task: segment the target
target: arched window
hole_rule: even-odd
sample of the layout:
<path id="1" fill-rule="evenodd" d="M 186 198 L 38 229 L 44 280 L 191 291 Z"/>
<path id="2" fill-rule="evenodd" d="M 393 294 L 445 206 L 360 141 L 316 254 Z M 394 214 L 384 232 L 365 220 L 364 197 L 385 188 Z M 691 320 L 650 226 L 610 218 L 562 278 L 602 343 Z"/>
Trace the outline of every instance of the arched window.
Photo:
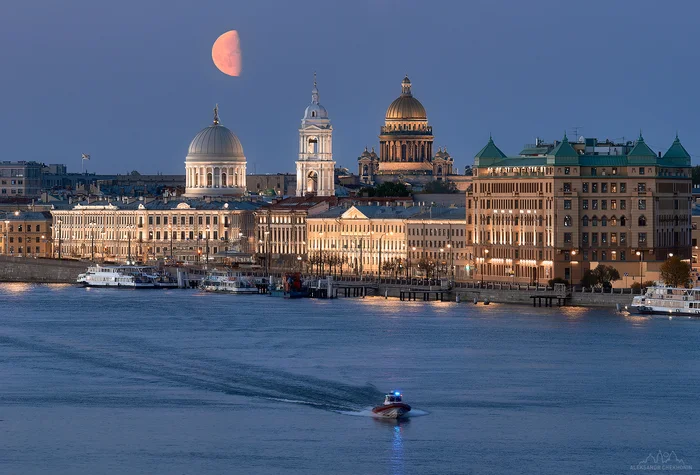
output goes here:
<path id="1" fill-rule="evenodd" d="M 538 218 L 538 225 L 541 227 L 543 224 L 543 218 L 544 217 L 540 216 Z"/>
<path id="2" fill-rule="evenodd" d="M 614 216 L 610 218 L 610 225 L 612 226 L 616 226 L 617 224 L 617 218 Z"/>
<path id="3" fill-rule="evenodd" d="M 571 216 L 567 215 L 564 218 L 564 226 L 566 227 L 570 227 L 572 224 L 572 220 Z"/>
<path id="4" fill-rule="evenodd" d="M 227 175 L 225 172 L 221 174 L 221 182 L 222 186 L 226 186 L 227 184 Z"/>
<path id="5" fill-rule="evenodd" d="M 213 176 L 211 172 L 208 172 L 207 175 L 207 187 L 212 187 L 213 185 Z"/>
<path id="6" fill-rule="evenodd" d="M 363 176 L 368 176 L 368 165 L 364 164 L 366 165 L 363 165 L 363 173 L 362 171 Z"/>
<path id="7" fill-rule="evenodd" d="M 194 176 L 194 186 L 199 186 L 199 173 L 195 173 Z"/>
<path id="8" fill-rule="evenodd" d="M 582 224 L 584 227 L 589 225 L 589 219 L 587 215 L 584 215 L 582 219 Z"/>
<path id="9" fill-rule="evenodd" d="M 621 216 L 620 221 L 620 226 L 625 226 L 626 224 L 626 220 L 625 216 Z"/>
<path id="10" fill-rule="evenodd" d="M 641 226 L 646 226 L 646 219 L 643 215 L 639 217 L 638 221 L 638 225 Z"/>
<path id="11" fill-rule="evenodd" d="M 592 226 L 598 226 L 598 220 L 597 216 L 593 216 L 592 221 Z"/>
<path id="12" fill-rule="evenodd" d="M 604 215 L 601 219 L 601 226 L 606 227 L 607 225 L 607 217 L 605 216 Z"/>

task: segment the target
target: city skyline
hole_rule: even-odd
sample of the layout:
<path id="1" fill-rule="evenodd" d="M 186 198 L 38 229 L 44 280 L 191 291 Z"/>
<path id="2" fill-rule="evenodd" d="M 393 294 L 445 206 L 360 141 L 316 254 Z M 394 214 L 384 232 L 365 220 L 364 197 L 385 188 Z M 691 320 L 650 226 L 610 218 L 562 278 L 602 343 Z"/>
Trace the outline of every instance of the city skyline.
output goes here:
<path id="1" fill-rule="evenodd" d="M 633 140 L 642 128 L 648 145 L 662 153 L 678 131 L 691 156 L 699 144 L 692 131 L 700 125 L 694 96 L 690 20 L 698 7 L 686 1 L 674 11 L 656 9 L 653 2 L 638 2 L 633 9 L 593 2 L 586 10 L 545 1 L 529 6 L 514 5 L 504 12 L 495 5 L 436 3 L 428 14 L 414 2 L 365 2 L 355 6 L 271 3 L 233 7 L 215 2 L 205 8 L 176 6 L 167 11 L 147 5 L 134 17 L 128 4 L 97 7 L 84 1 L 61 7 L 13 4 L 0 22 L 8 49 L 0 124 L 10 140 L 5 147 L 9 159 L 68 164 L 69 171 L 78 172 L 81 152 L 93 156 L 86 169 L 99 173 L 124 173 L 135 168 L 142 173 L 181 173 L 190 140 L 210 122 L 210 108 L 219 103 L 222 122 L 242 140 L 250 173 L 294 172 L 299 121 L 308 102 L 314 71 L 318 72 L 319 88 L 334 124 L 334 153 L 337 163 L 354 171 L 364 146 L 378 146 L 377 131 L 405 73 L 411 77 L 415 95 L 425 106 L 434 129 L 436 147 L 447 146 L 459 171 L 470 164 L 491 135 L 508 156 L 539 137 L 552 142 L 578 126 L 581 136 Z M 217 36 L 232 28 L 240 32 L 244 68 L 240 78 L 225 77 L 212 63 L 210 49 Z M 405 26 L 418 23 L 433 34 L 406 37 Z M 590 32 L 600 30 L 614 32 L 615 42 Z M 36 61 L 36 51 L 43 51 L 44 62 Z M 675 35 L 662 34 L 672 27 Z"/>

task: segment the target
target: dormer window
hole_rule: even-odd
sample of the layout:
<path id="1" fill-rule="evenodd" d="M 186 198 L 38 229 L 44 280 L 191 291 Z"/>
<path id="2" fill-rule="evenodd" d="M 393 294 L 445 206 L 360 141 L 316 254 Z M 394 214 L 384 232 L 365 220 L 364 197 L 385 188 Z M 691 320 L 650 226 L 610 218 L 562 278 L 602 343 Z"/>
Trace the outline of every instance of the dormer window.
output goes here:
<path id="1" fill-rule="evenodd" d="M 314 111 L 312 111 L 311 115 L 312 117 L 316 117 L 316 112 Z"/>

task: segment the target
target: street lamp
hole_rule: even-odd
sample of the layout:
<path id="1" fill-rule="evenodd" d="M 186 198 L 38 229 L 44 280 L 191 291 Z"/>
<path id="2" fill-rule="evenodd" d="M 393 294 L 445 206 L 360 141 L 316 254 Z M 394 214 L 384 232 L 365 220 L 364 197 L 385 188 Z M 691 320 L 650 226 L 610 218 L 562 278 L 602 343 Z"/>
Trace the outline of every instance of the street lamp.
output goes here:
<path id="1" fill-rule="evenodd" d="M 454 281 L 454 263 L 452 245 L 451 243 L 448 243 L 447 246 L 450 256 L 450 270 L 451 280 Z"/>
<path id="2" fill-rule="evenodd" d="M 639 261 L 640 279 L 640 285 L 641 285 L 643 280 L 642 275 L 642 267 L 643 251 L 636 251 L 636 255 L 639 257 Z"/>
<path id="3" fill-rule="evenodd" d="M 668 258 L 672 258 L 674 254 L 672 253 L 668 253 Z"/>
<path id="4" fill-rule="evenodd" d="M 170 253 L 171 265 L 173 261 L 173 234 L 172 225 L 169 225 L 168 227 L 170 235 Z"/>
<path id="5" fill-rule="evenodd" d="M 43 253 L 42 251 L 43 257 L 46 257 L 46 251 L 45 253 L 46 245 L 46 239 L 45 235 L 42 235 L 41 237 L 42 243 L 42 247 Z"/>
<path id="6" fill-rule="evenodd" d="M 62 243 L 62 220 L 58 218 L 57 223 L 59 225 L 58 234 L 58 259 L 61 259 Z"/>
<path id="7" fill-rule="evenodd" d="M 89 225 L 90 229 L 91 241 L 91 261 L 94 262 L 94 228 L 96 224 L 95 222 L 90 222 Z"/>
<path id="8" fill-rule="evenodd" d="M 443 265 L 444 252 L 444 248 L 440 248 L 439 251 L 439 264 L 442 265 Z M 440 279 L 440 266 L 438 266 L 437 278 Z"/>
<path id="9" fill-rule="evenodd" d="M 4 220 L 5 226 L 5 255 L 9 254 L 9 241 L 8 243 L 9 237 L 9 225 L 10 221 L 8 220 Z"/>
<path id="10" fill-rule="evenodd" d="M 209 242 L 210 228 L 208 225 L 206 228 L 206 266 L 208 266 L 209 260 Z"/>
<path id="11" fill-rule="evenodd" d="M 270 265 L 269 264 L 269 238 L 270 232 L 271 231 L 268 230 L 264 231 L 264 241 L 263 246 L 264 244 L 265 260 L 265 271 L 266 275 L 269 274 Z"/>

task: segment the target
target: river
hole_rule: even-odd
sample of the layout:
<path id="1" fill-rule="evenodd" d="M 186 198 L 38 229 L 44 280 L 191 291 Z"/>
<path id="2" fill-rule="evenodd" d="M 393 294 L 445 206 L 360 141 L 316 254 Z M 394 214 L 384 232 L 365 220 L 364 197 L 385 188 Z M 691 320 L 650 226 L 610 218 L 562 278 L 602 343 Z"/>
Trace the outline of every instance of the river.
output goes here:
<path id="1" fill-rule="evenodd" d="M 1 284 L 0 299 L 0 474 L 207 474 L 230 473 L 255 474 L 479 474 L 524 473 L 555 474 L 628 473 L 668 452 L 696 471 L 700 469 L 697 435 L 700 421 L 700 320 L 630 317 L 611 310 L 399 301 L 394 299 L 287 300 L 263 296 L 214 295 L 182 290 L 139 291 L 80 288 L 62 285 Z M 412 418 L 398 424 L 369 418 L 369 407 L 382 401 L 383 392 L 399 388 L 414 409 Z"/>

